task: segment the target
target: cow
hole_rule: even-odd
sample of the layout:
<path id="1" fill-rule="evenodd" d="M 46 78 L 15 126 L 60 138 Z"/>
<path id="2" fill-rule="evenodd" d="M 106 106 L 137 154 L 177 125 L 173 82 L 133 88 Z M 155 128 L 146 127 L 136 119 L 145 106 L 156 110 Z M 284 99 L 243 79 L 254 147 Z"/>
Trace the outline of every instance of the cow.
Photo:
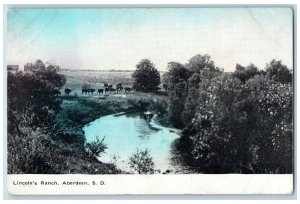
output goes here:
<path id="1" fill-rule="evenodd" d="M 115 92 L 117 90 L 114 88 L 110 88 L 110 92 Z"/>
<path id="2" fill-rule="evenodd" d="M 121 92 L 123 91 L 123 87 L 119 87 L 118 89 L 120 93 Z"/>
<path id="3" fill-rule="evenodd" d="M 124 91 L 125 89 L 125 93 L 128 93 L 132 91 L 132 88 L 128 87 L 125 87 Z"/>
<path id="4" fill-rule="evenodd" d="M 94 94 L 92 93 L 96 90 L 94 89 L 90 89 L 92 88 L 88 89 L 88 93 Z"/>
<path id="5" fill-rule="evenodd" d="M 53 92 L 54 95 L 57 96 L 61 95 L 61 91 L 60 93 L 59 89 L 54 89 Z"/>
<path id="6" fill-rule="evenodd" d="M 104 90 L 105 89 L 98 89 L 98 94 L 100 94 L 98 95 L 103 94 Z"/>
<path id="7" fill-rule="evenodd" d="M 69 88 L 65 88 L 65 94 L 68 95 L 69 95 L 72 90 Z"/>
<path id="8" fill-rule="evenodd" d="M 117 94 L 118 92 L 122 92 L 123 89 L 122 84 L 123 83 L 118 83 L 116 87 Z"/>
<path id="9" fill-rule="evenodd" d="M 111 90 L 109 88 L 104 88 L 105 93 L 107 93 Z"/>
<path id="10" fill-rule="evenodd" d="M 87 94 L 88 93 L 88 89 L 82 89 L 82 94 Z"/>

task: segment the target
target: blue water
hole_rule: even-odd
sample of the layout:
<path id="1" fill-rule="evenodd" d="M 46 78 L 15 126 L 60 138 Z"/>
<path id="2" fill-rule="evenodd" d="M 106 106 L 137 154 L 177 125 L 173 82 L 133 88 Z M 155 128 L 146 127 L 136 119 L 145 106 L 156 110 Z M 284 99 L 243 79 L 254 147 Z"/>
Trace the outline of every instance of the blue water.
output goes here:
<path id="1" fill-rule="evenodd" d="M 168 169 L 173 169 L 170 160 L 172 156 L 171 151 L 171 145 L 174 140 L 179 137 L 179 130 L 168 128 L 156 124 L 153 119 L 149 123 L 143 118 L 138 115 L 110 115 L 99 118 L 84 127 L 85 134 L 87 142 L 95 140 L 98 135 L 100 139 L 105 136 L 104 142 L 108 148 L 104 154 L 99 157 L 100 162 L 113 163 L 119 168 L 125 171 L 130 171 L 128 163 L 131 156 L 136 153 L 137 149 L 142 150 L 148 149 L 149 150 L 154 162 L 155 168 L 164 171 Z"/>

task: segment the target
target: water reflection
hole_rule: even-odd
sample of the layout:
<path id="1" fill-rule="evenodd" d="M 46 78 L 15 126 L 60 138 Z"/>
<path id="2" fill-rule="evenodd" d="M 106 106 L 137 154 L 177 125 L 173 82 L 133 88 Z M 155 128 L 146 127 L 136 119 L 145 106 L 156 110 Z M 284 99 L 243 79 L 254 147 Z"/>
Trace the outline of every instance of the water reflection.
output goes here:
<path id="1" fill-rule="evenodd" d="M 93 141 L 97 135 L 101 138 L 105 136 L 105 142 L 108 147 L 106 153 L 99 159 L 104 162 L 111 162 L 116 164 L 118 168 L 126 171 L 130 170 L 128 165 L 129 159 L 138 149 L 143 150 L 148 149 L 154 161 L 155 168 L 164 171 L 172 168 L 171 161 L 171 145 L 174 140 L 179 137 L 179 131 L 175 129 L 166 128 L 155 123 L 153 119 L 148 123 L 141 115 L 133 114 L 129 115 L 123 114 L 118 114 L 114 115 L 111 115 L 99 118 L 88 125 L 84 127 L 84 129 L 87 141 Z"/>

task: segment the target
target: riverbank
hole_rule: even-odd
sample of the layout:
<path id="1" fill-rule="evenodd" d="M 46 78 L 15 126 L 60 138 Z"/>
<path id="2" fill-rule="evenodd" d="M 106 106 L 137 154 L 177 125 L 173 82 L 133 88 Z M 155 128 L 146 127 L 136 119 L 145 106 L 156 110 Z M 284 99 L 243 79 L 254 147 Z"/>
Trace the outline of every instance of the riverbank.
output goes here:
<path id="1" fill-rule="evenodd" d="M 151 111 L 158 116 L 155 119 L 159 124 L 170 127 L 170 126 L 165 119 L 167 112 L 167 97 L 154 94 L 135 93 L 133 94 L 117 94 L 108 96 L 104 99 L 97 95 L 93 96 L 64 96 L 60 98 L 64 101 L 61 106 L 61 111 L 57 115 L 57 119 L 62 121 L 67 124 L 70 123 L 80 128 L 89 123 L 100 117 L 113 114 L 120 113 L 120 112 L 131 113 Z"/>

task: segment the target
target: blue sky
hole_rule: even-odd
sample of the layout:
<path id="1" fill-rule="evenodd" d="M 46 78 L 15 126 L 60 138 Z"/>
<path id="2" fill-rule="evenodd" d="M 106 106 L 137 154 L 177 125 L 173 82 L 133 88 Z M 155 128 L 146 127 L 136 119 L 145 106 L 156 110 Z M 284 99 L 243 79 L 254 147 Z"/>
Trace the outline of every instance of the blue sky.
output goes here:
<path id="1" fill-rule="evenodd" d="M 101 8 L 103 9 L 17 9 L 9 10 L 7 17 L 7 63 L 12 64 L 18 64 L 22 66 L 27 62 L 33 62 L 38 59 L 58 64 L 65 68 L 82 69 L 134 69 L 137 63 L 144 58 L 152 60 L 159 70 L 165 70 L 168 62 L 173 61 L 185 63 L 193 56 L 197 54 L 209 54 L 217 66 L 222 67 L 226 71 L 233 71 L 237 62 L 245 66 L 251 62 L 262 68 L 273 58 L 280 59 L 292 69 L 292 50 L 293 46 L 292 35 L 292 11 L 287 8 L 185 8 L 178 9 L 154 8 L 145 8 L 117 9 Z"/>

